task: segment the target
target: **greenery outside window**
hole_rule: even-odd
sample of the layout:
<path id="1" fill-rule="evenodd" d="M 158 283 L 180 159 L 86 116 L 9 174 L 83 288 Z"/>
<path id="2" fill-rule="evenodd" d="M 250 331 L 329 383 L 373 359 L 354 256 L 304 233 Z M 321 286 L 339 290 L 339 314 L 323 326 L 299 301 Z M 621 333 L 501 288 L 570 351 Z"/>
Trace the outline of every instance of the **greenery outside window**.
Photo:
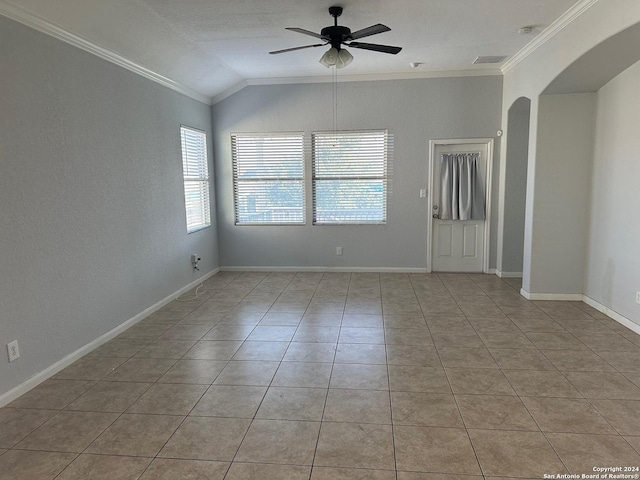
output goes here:
<path id="1" fill-rule="evenodd" d="M 313 224 L 385 224 L 387 216 L 387 161 L 388 139 L 387 131 L 341 131 L 338 132 L 314 133 L 312 138 L 313 202 Z"/>
<path id="2" fill-rule="evenodd" d="M 235 220 L 235 225 L 301 225 L 305 223 L 304 153 L 303 144 L 304 134 L 295 133 L 231 134 Z"/>

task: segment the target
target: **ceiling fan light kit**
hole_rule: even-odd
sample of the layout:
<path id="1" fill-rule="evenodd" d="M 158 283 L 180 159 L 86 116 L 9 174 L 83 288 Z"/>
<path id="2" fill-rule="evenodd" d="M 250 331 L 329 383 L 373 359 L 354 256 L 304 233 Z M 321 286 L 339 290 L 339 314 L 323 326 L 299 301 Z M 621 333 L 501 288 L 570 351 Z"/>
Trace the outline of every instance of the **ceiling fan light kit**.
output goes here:
<path id="1" fill-rule="evenodd" d="M 378 24 L 353 32 L 347 27 L 337 25 L 337 18 L 341 15 L 343 11 L 342 7 L 337 6 L 329 7 L 329 13 L 334 19 L 334 25 L 323 28 L 320 34 L 297 27 L 287 27 L 286 29 L 314 37 L 326 42 L 324 43 L 314 44 L 268 52 L 271 54 L 278 54 L 303 49 L 324 46 L 330 44 L 331 48 L 323 54 L 320 60 L 321 64 L 327 67 L 336 66 L 336 68 L 343 68 L 348 65 L 353 61 L 353 57 L 343 46 L 357 48 L 391 54 L 398 54 L 403 48 L 393 46 L 356 42 L 354 40 L 373 35 L 385 32 L 390 31 L 390 28 L 382 24 Z"/>
<path id="2" fill-rule="evenodd" d="M 339 69 L 343 68 L 350 64 L 353 60 L 353 56 L 345 49 L 341 49 L 339 50 L 333 47 L 331 47 L 328 51 L 324 53 L 320 60 L 319 60 L 321 64 L 328 68 L 334 66 Z"/>

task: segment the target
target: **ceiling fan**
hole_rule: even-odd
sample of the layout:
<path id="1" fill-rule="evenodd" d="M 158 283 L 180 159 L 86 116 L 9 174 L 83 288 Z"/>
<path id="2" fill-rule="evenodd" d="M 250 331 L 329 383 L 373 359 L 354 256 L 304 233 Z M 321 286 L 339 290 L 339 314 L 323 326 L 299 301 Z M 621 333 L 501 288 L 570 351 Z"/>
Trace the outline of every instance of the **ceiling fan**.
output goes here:
<path id="1" fill-rule="evenodd" d="M 358 42 L 354 41 L 361 38 L 385 32 L 390 31 L 390 28 L 382 24 L 378 24 L 353 32 L 347 27 L 337 25 L 337 18 L 343 13 L 343 8 L 338 6 L 333 6 L 329 8 L 329 13 L 334 19 L 334 25 L 323 28 L 319 34 L 308 30 L 297 27 L 287 27 L 286 29 L 314 37 L 325 42 L 279 50 L 268 52 L 271 54 L 278 54 L 303 49 L 323 46 L 329 44 L 332 46 L 320 59 L 320 63 L 328 67 L 335 65 L 338 68 L 342 68 L 348 65 L 353 59 L 352 55 L 342 47 L 345 46 L 391 54 L 396 54 L 400 52 L 402 48 L 393 46 Z"/>

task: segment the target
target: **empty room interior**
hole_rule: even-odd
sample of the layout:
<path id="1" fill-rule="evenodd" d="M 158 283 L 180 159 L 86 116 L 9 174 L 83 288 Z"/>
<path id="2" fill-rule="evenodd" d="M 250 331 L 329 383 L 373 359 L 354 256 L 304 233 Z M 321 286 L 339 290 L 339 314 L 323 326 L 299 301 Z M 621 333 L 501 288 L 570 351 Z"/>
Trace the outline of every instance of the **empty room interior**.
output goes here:
<path id="1" fill-rule="evenodd" d="M 632 480 L 640 474 L 640 4 L 637 0 L 343 0 L 304 1 L 140 0 L 0 0 L 0 480 L 177 480 L 481 480 L 490 478 Z"/>

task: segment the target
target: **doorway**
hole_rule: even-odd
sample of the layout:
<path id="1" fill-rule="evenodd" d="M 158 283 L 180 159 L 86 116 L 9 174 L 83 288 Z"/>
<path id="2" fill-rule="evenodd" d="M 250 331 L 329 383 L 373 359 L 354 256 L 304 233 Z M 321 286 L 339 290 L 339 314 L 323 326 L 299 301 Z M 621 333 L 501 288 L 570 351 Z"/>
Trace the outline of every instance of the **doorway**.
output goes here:
<path id="1" fill-rule="evenodd" d="M 491 181 L 493 158 L 493 139 L 456 139 L 430 141 L 429 176 L 428 226 L 427 267 L 428 271 L 443 272 L 488 273 L 491 199 Z M 477 154 L 477 184 L 484 194 L 484 218 L 476 217 L 462 220 L 443 213 L 445 210 L 441 204 L 442 194 L 441 158 L 443 154 Z"/>
<path id="2" fill-rule="evenodd" d="M 525 97 L 521 97 L 508 109 L 508 122 L 506 150 L 506 160 L 501 166 L 501 201 L 498 223 L 498 247 L 497 274 L 501 277 L 522 277 L 524 256 L 526 202 L 528 159 L 530 123 L 531 101 Z"/>

